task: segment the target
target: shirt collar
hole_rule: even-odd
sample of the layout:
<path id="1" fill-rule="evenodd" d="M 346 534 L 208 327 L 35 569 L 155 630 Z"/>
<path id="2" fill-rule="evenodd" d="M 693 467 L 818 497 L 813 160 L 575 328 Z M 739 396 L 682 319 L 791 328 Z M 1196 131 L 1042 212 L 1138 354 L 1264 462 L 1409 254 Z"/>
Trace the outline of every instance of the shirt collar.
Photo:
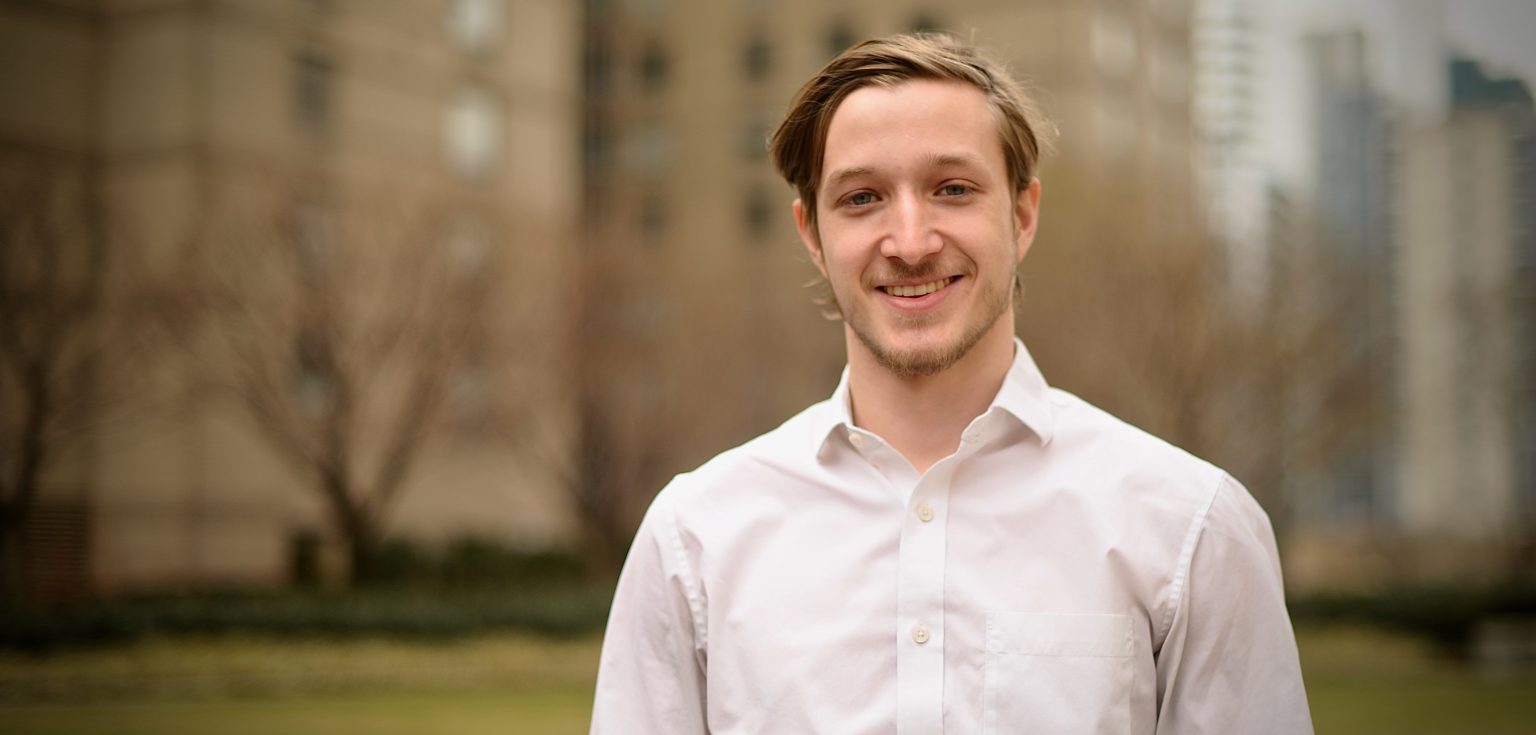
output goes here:
<path id="1" fill-rule="evenodd" d="M 1049 395 L 1049 386 L 1021 340 L 1016 337 L 1014 359 L 996 396 L 985 413 L 1002 412 L 1013 417 L 1036 435 L 1041 445 L 1048 444 L 1054 433 L 1054 414 Z M 849 374 L 846 365 L 831 397 L 818 406 L 811 434 L 818 457 L 826 450 L 829 441 L 838 434 L 845 434 L 854 426 L 851 415 L 851 400 L 848 386 Z"/>

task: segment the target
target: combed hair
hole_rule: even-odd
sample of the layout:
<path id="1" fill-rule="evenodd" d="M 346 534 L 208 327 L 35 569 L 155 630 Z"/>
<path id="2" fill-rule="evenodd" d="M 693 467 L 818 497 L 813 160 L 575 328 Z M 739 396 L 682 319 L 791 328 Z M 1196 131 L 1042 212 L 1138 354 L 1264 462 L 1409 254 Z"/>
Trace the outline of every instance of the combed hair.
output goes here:
<path id="1" fill-rule="evenodd" d="M 785 117 L 770 140 L 769 149 L 779 174 L 796 189 L 812 226 L 816 224 L 816 200 L 827 135 L 833 115 L 844 99 L 855 90 L 869 86 L 891 87 L 914 79 L 957 81 L 973 85 L 984 92 L 994 112 L 1015 196 L 1029 186 L 1036 173 L 1041 150 L 1052 129 L 1036 106 L 1003 67 L 989 60 L 976 48 L 944 34 L 915 33 L 865 41 L 841 53 L 798 90 Z"/>

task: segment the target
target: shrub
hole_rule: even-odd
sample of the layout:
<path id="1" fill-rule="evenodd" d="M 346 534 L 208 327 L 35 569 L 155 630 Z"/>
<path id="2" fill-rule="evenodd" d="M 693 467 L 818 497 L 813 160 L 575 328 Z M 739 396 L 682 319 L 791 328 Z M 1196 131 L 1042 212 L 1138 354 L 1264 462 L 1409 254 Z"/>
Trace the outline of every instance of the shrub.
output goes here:
<path id="1" fill-rule="evenodd" d="M 1448 653 L 1458 656 L 1465 655 L 1475 627 L 1480 620 L 1493 616 L 1536 616 L 1536 586 L 1501 586 L 1489 588 L 1461 587 L 1394 587 L 1371 593 L 1332 593 L 1303 596 L 1290 600 L 1289 607 L 1293 620 L 1299 623 L 1357 623 L 1384 627 L 1426 637 L 1437 643 Z"/>

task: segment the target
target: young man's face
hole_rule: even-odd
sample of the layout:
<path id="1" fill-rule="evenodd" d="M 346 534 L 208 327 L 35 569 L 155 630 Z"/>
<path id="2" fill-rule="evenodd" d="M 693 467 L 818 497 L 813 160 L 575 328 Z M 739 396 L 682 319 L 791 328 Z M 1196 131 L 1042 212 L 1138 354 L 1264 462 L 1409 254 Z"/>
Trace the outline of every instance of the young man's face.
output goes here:
<path id="1" fill-rule="evenodd" d="M 965 83 L 915 79 L 892 87 L 865 87 L 852 92 L 834 112 L 827 137 L 816 204 L 817 226 L 811 229 L 803 202 L 795 202 L 795 215 L 802 239 L 830 284 L 848 330 L 858 339 L 849 341 L 849 350 L 866 349 L 877 362 L 901 377 L 933 374 L 948 368 L 984 339 L 1012 340 L 1012 279 L 1034 236 L 1039 182 L 1014 195 L 994 114 L 983 92 Z"/>

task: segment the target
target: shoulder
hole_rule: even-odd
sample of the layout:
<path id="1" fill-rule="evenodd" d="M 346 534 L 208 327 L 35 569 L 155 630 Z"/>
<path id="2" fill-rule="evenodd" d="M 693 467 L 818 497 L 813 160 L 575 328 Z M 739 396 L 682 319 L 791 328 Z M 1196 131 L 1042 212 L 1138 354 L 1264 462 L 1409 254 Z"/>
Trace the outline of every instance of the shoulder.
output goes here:
<path id="1" fill-rule="evenodd" d="M 807 408 L 775 428 L 740 445 L 723 451 L 696 468 L 675 476 L 658 494 L 652 506 L 664 506 L 674 512 L 704 508 L 724 502 L 738 503 L 766 488 L 770 488 L 792 478 L 804 478 L 817 472 L 816 452 L 833 422 L 826 417 L 832 406 L 824 400 Z"/>
<path id="2" fill-rule="evenodd" d="M 1216 534 L 1247 544 L 1272 544 L 1273 531 L 1267 514 L 1243 485 L 1222 468 L 1122 420 L 1068 392 L 1052 388 L 1051 399 L 1055 409 L 1056 431 L 1049 450 L 1068 466 L 1092 475 L 1094 487 L 1111 489 L 1115 499 L 1148 520 L 1160 519 L 1192 534 Z"/>
<path id="3" fill-rule="evenodd" d="M 1223 469 L 1122 420 L 1068 392 L 1052 388 L 1052 401 L 1056 409 L 1058 450 L 1098 468 L 1135 502 L 1168 507 L 1186 516 L 1205 533 L 1215 533 L 1241 542 L 1262 544 L 1274 534 L 1267 514 L 1245 487 Z"/>
<path id="4" fill-rule="evenodd" d="M 1087 468 L 1104 483 L 1111 483 L 1127 489 L 1156 490 L 1159 496 L 1172 495 L 1195 504 L 1207 504 L 1230 477 L 1220 468 L 1065 391 L 1053 388 L 1050 393 L 1055 419 L 1055 431 L 1049 450 L 1065 462 Z"/>

